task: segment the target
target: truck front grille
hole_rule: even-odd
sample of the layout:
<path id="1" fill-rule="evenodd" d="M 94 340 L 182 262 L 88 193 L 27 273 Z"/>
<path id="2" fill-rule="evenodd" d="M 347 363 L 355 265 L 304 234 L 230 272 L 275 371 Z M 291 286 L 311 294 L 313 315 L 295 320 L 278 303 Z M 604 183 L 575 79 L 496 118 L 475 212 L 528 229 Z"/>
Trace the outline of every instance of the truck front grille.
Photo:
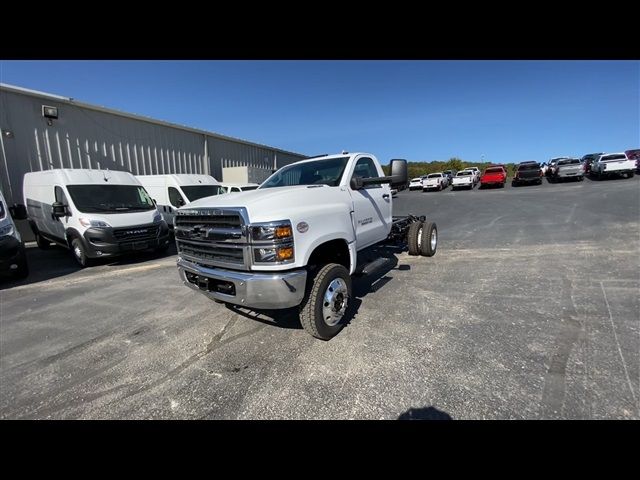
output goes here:
<path id="1" fill-rule="evenodd" d="M 178 253 L 188 260 L 206 266 L 221 266 L 242 269 L 246 269 L 248 262 L 248 246 L 245 223 L 240 212 L 232 210 L 208 209 L 200 209 L 196 211 L 187 210 L 178 212 L 175 217 L 175 236 Z"/>

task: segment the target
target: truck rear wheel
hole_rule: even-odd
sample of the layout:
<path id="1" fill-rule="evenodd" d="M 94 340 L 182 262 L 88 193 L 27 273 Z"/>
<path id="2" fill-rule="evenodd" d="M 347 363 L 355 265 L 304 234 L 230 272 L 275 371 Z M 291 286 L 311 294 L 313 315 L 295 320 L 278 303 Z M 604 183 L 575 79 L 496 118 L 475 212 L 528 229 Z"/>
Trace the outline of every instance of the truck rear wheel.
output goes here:
<path id="1" fill-rule="evenodd" d="M 436 253 L 438 237 L 437 228 L 436 224 L 432 222 L 424 223 L 422 229 L 420 251 L 421 255 L 427 257 L 431 257 Z"/>
<path id="2" fill-rule="evenodd" d="M 343 327 L 343 320 L 351 295 L 352 287 L 349 272 L 344 266 L 337 264 L 327 264 L 318 270 L 311 278 L 307 286 L 307 293 L 300 306 L 300 320 L 303 327 L 309 334 L 319 339 L 328 340 L 335 336 Z"/>
<path id="3" fill-rule="evenodd" d="M 423 226 L 423 222 L 417 221 L 410 225 L 408 231 L 407 235 L 408 251 L 409 255 L 415 256 L 420 255 L 421 238 Z"/>

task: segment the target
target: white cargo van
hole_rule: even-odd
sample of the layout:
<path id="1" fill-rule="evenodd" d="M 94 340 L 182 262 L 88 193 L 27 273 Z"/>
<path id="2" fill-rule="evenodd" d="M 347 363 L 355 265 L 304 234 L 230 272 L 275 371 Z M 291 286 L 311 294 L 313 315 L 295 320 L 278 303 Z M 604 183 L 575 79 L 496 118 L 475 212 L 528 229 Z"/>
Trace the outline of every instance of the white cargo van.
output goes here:
<path id="1" fill-rule="evenodd" d="M 24 244 L 14 222 L 12 216 L 19 220 L 26 218 L 23 206 L 19 207 L 8 207 L 3 195 L 0 190 L 0 276 L 11 276 L 19 278 L 25 278 L 28 274 L 28 269 Z M 16 214 L 16 210 L 21 213 Z"/>
<path id="2" fill-rule="evenodd" d="M 39 247 L 45 249 L 53 242 L 71 249 L 77 262 L 83 267 L 88 266 L 96 258 L 106 257 L 132 251 L 152 249 L 161 251 L 169 247 L 169 234 L 168 227 L 150 196 L 134 175 L 127 172 L 103 170 L 73 169 L 53 169 L 44 171 L 28 173 L 24 175 L 23 192 L 29 222 Z"/>
<path id="3" fill-rule="evenodd" d="M 164 175 L 139 175 L 136 177 L 144 187 L 156 204 L 158 209 L 162 214 L 170 229 L 173 229 L 173 222 L 174 210 L 201 198 L 225 193 L 221 188 L 216 180 L 211 175 L 197 174 L 166 174 Z"/>
<path id="4" fill-rule="evenodd" d="M 221 194 L 222 193 L 234 193 L 253 190 L 257 189 L 259 186 L 259 184 L 251 183 L 246 184 L 230 183 L 221 183 L 220 186 L 222 190 Z"/>

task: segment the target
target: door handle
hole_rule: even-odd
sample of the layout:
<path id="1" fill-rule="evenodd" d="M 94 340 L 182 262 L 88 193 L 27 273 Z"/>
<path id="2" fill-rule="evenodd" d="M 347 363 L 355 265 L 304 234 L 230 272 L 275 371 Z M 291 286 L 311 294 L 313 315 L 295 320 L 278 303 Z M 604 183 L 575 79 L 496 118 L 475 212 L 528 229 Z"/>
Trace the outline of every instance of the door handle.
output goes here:
<path id="1" fill-rule="evenodd" d="M 389 198 L 389 194 L 386 194 L 386 193 L 382 195 L 383 200 L 384 199 L 388 199 Z"/>

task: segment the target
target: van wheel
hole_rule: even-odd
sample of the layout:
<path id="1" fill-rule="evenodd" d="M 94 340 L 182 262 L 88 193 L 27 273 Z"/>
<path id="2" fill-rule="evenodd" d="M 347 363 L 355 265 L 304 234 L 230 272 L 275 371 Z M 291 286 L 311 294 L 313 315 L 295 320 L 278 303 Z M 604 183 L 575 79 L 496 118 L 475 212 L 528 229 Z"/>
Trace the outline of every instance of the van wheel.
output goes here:
<path id="1" fill-rule="evenodd" d="M 41 249 L 45 250 L 49 248 L 50 246 L 50 242 L 43 237 L 38 233 L 35 234 L 37 246 Z"/>
<path id="2" fill-rule="evenodd" d="M 73 255 L 76 261 L 82 268 L 87 267 L 92 265 L 92 259 L 87 257 L 85 248 L 82 242 L 79 238 L 74 238 L 71 243 L 71 247 Z"/>
<path id="3" fill-rule="evenodd" d="M 407 235 L 408 251 L 409 255 L 416 256 L 420 254 L 421 237 L 423 230 L 423 222 L 417 221 L 410 225 Z"/>
<path id="4" fill-rule="evenodd" d="M 631 171 L 627 173 L 627 178 L 633 178 L 635 173 L 632 171 Z"/>
<path id="5" fill-rule="evenodd" d="M 435 255 L 437 247 L 438 235 L 436 223 L 430 222 L 424 224 L 422 229 L 421 240 L 420 252 L 422 256 L 429 257 Z"/>
<path id="6" fill-rule="evenodd" d="M 335 336 L 344 326 L 343 319 L 352 295 L 351 278 L 348 271 L 344 266 L 337 264 L 327 264 L 315 273 L 307 284 L 307 293 L 300 306 L 299 315 L 302 326 L 313 337 L 324 340 L 328 340 Z"/>

